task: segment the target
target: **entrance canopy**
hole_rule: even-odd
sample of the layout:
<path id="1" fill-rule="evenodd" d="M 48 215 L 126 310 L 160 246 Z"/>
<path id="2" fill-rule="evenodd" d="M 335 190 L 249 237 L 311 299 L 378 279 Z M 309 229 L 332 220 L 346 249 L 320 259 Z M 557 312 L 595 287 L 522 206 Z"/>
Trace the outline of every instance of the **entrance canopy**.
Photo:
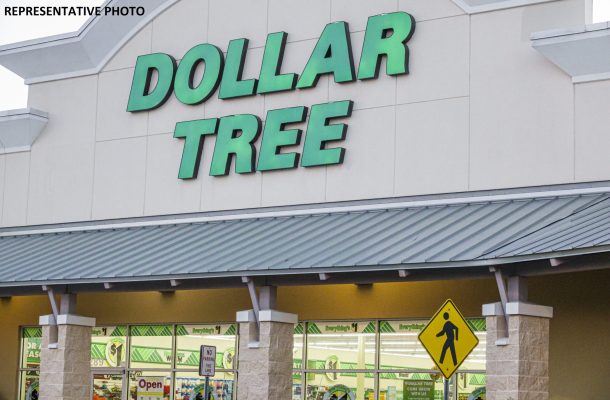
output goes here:
<path id="1" fill-rule="evenodd" d="M 406 279 L 419 280 L 488 276 L 490 266 L 509 268 L 521 274 L 547 273 L 559 270 L 569 257 L 607 252 L 610 248 L 610 193 L 598 193 L 531 197 L 519 196 L 424 201 L 405 203 L 367 204 L 234 215 L 204 215 L 186 219 L 126 222 L 94 226 L 78 225 L 70 227 L 0 232 L 0 295 L 40 293 L 42 285 L 69 285 L 71 291 L 116 290 L 171 290 L 176 287 L 185 288 L 243 285 L 242 280 L 247 277 L 265 284 L 366 283 Z"/>

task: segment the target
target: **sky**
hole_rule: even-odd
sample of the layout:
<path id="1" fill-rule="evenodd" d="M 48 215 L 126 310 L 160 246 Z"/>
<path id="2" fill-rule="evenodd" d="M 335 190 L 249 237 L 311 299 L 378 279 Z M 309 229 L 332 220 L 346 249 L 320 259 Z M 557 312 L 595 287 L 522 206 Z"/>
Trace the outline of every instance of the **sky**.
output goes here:
<path id="1" fill-rule="evenodd" d="M 10 17 L 4 16 L 4 12 L 0 12 L 0 45 L 38 38 L 63 33 L 77 31 L 88 17 Z M 0 65 L 0 110 L 7 110 L 27 107 L 27 86 L 23 84 L 23 79 L 4 68 Z M 0 0 L 0 7 L 16 5 L 24 6 L 31 5 L 41 5 L 84 6 L 95 6 L 103 4 L 105 0 Z M 610 21 L 610 0 L 594 0 L 593 17 L 594 22 Z"/>

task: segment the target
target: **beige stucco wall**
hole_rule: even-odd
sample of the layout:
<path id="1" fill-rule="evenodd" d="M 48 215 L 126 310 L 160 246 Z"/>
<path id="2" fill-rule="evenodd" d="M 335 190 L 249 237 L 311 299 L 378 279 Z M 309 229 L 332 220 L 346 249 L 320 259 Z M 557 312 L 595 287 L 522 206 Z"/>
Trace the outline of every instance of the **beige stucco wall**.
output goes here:
<path id="1" fill-rule="evenodd" d="M 577 182 L 610 179 L 610 162 L 600 153 L 608 140 L 605 107 L 609 84 L 605 82 L 574 85 L 566 75 L 530 47 L 530 32 L 584 24 L 586 0 L 562 0 L 467 16 L 452 0 L 359 0 L 289 0 L 182 0 L 147 25 L 121 49 L 100 74 L 31 85 L 29 105 L 49 112 L 50 123 L 29 152 L 0 156 L 0 226 L 9 226 L 347 200 Z M 243 78 L 258 76 L 266 33 L 284 30 L 289 34 L 282 71 L 300 73 L 325 23 L 343 19 L 350 24 L 355 60 L 359 57 L 367 16 L 399 10 L 411 12 L 417 20 L 417 30 L 410 43 L 410 74 L 342 85 L 323 77 L 314 89 L 223 101 L 214 96 L 203 105 L 183 106 L 173 96 L 161 109 L 132 115 L 125 110 L 137 55 L 165 51 L 178 59 L 196 43 L 211 42 L 225 49 L 230 39 L 245 37 L 251 40 Z M 264 118 L 266 110 L 297 105 L 309 105 L 342 99 L 354 99 L 356 109 L 349 121 L 345 164 L 338 166 L 209 178 L 208 174 L 214 140 L 206 140 L 199 179 L 187 182 L 176 179 L 183 143 L 172 136 L 176 121 L 223 116 L 238 113 L 253 113 Z"/>
<path id="2" fill-rule="evenodd" d="M 607 392 L 607 378 L 610 374 L 610 342 L 606 339 L 610 327 L 608 293 L 610 289 L 610 270 L 533 278 L 529 280 L 530 301 L 554 307 L 555 315 L 550 324 L 550 374 L 551 400 L 601 399 L 600 394 Z M 452 281 L 376 284 L 372 286 L 338 285 L 288 287 L 280 288 L 278 294 L 278 309 L 298 314 L 300 319 L 314 320 L 327 319 L 408 318 L 429 318 L 446 298 L 452 298 L 466 316 L 481 316 L 481 304 L 498 301 L 498 293 L 492 278 L 474 281 Z M 154 292 L 138 293 L 106 293 L 79 295 L 77 308 L 80 314 L 97 318 L 98 324 L 171 322 L 209 322 L 234 321 L 236 311 L 250 308 L 247 288 L 188 291 L 179 291 L 174 294 L 163 294 Z M 35 325 L 39 315 L 50 313 L 48 299 L 43 296 L 13 298 L 0 301 L 0 351 L 3 361 L 0 365 L 0 400 L 16 400 L 16 391 L 19 339 L 19 325 Z"/>

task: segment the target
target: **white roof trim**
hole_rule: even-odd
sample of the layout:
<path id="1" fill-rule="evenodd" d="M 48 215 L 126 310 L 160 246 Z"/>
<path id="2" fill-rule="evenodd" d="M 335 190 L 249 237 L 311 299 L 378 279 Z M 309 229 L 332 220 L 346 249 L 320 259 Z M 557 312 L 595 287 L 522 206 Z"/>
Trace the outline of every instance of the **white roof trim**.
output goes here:
<path id="1" fill-rule="evenodd" d="M 0 119 L 11 117 L 17 117 L 30 114 L 30 115 L 48 119 L 48 113 L 34 108 L 23 108 L 19 109 L 0 111 Z"/>
<path id="2" fill-rule="evenodd" d="M 201 216 L 130 222 L 121 222 L 102 224 L 94 221 L 90 224 L 78 226 L 56 227 L 41 228 L 37 227 L 31 228 L 25 227 L 19 230 L 0 231 L 0 237 L 26 236 L 28 235 L 73 232 L 80 232 L 96 230 L 107 230 L 142 227 L 225 221 L 252 219 L 301 216 L 325 214 L 330 213 L 341 213 L 392 209 L 399 208 L 428 207 L 465 204 L 470 203 L 482 203 L 502 201 L 510 201 L 580 195 L 589 195 L 610 193 L 610 187 L 606 186 L 572 189 L 547 190 L 536 192 L 516 193 L 492 195 L 484 195 L 444 199 L 417 200 L 392 203 L 384 203 L 344 206 L 338 206 L 311 208 L 292 210 L 238 213 L 227 215 Z"/>
<path id="3" fill-rule="evenodd" d="M 137 33 L 157 16 L 179 0 L 109 0 L 104 5 L 115 6 L 144 7 L 146 11 L 143 16 L 109 16 L 103 15 L 91 18 L 76 32 L 64 34 L 12 44 L 0 46 L 0 64 L 12 71 L 24 79 L 26 84 L 36 83 L 99 73 L 115 54 Z"/>
<path id="4" fill-rule="evenodd" d="M 511 8 L 534 5 L 541 3 L 553 2 L 559 0 L 454 0 L 452 1 L 469 14 L 473 14 L 493 11 Z"/>
<path id="5" fill-rule="evenodd" d="M 605 22 L 572 28 L 539 32 L 531 34 L 532 47 L 569 75 L 575 83 L 587 82 L 610 79 L 610 22 Z"/>
<path id="6" fill-rule="evenodd" d="M 144 7 L 146 11 L 143 16 L 124 16 L 116 17 L 104 15 L 90 18 L 78 31 L 49 37 L 0 46 L 0 64 L 24 79 L 26 84 L 30 84 L 96 74 L 100 72 L 115 54 L 137 33 L 157 16 L 179 0 L 108 0 L 103 6 L 123 6 Z M 452 0 L 467 13 L 472 14 L 550 2 L 560 0 Z"/>
<path id="7" fill-rule="evenodd" d="M 0 154 L 23 152 L 30 151 L 32 145 L 41 133 L 48 122 L 48 114 L 42 111 L 30 108 L 0 112 Z"/>

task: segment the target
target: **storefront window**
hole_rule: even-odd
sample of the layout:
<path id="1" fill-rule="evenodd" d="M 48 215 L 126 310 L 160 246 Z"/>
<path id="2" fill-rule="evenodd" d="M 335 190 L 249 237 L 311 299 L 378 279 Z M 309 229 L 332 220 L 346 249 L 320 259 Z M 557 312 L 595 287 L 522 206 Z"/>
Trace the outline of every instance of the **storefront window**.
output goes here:
<path id="1" fill-rule="evenodd" d="M 176 358 L 176 367 L 179 369 L 197 369 L 199 365 L 200 355 L 200 347 L 203 345 L 216 346 L 216 367 L 222 369 L 229 370 L 233 370 L 235 366 L 235 346 L 236 324 L 217 325 L 177 325 L 176 330 L 176 339 L 177 343 Z"/>
<path id="2" fill-rule="evenodd" d="M 173 355 L 173 325 L 136 325 L 130 327 L 130 336 L 131 340 L 130 349 L 130 368 L 148 369 L 153 368 L 171 368 Z"/>
<path id="3" fill-rule="evenodd" d="M 486 323 L 485 319 L 482 318 L 478 319 L 470 319 L 466 321 L 479 339 L 479 344 L 472 352 L 464 362 L 461 367 L 461 370 L 478 371 L 484 371 L 486 368 L 486 346 L 487 340 L 486 327 Z M 477 400 L 475 396 L 474 400 Z"/>
<path id="4" fill-rule="evenodd" d="M 428 321 L 408 320 L 401 321 L 388 320 L 382 321 L 326 322 L 300 322 L 295 329 L 294 347 L 293 400 L 322 400 L 331 399 L 358 400 L 362 399 L 397 400 L 407 400 L 418 394 L 424 393 L 435 399 L 444 399 L 444 379 L 418 340 L 418 336 Z M 468 323 L 478 337 L 480 342 L 478 346 L 464 362 L 455 376 L 449 383 L 450 400 L 485 400 L 485 364 L 486 328 L 484 319 L 468 319 Z M 301 376 L 307 377 L 303 383 Z"/>
<path id="5" fill-rule="evenodd" d="M 92 400 L 122 400 L 123 388 L 123 374 L 121 373 L 116 374 L 108 373 L 93 373 L 93 391 Z"/>
<path id="6" fill-rule="evenodd" d="M 20 346 L 21 350 L 19 378 L 20 380 L 20 399 L 25 400 L 38 400 L 39 391 L 40 359 L 40 354 L 42 346 L 42 328 L 38 327 L 23 327 L 21 330 L 21 342 Z"/>
<path id="7" fill-rule="evenodd" d="M 40 374 L 38 370 L 31 370 L 27 371 L 21 371 L 20 374 L 21 389 L 20 392 L 20 399 L 29 400 L 38 400 L 39 394 L 39 378 Z"/>
<path id="8" fill-rule="evenodd" d="M 180 372 L 176 374 L 174 386 L 175 400 L 192 400 L 203 399 L 205 383 L 205 378 L 199 376 L 198 372 Z M 223 372 L 217 372 L 214 377 L 209 380 L 208 392 L 213 400 L 235 400 L 235 385 L 234 374 Z"/>
<path id="9" fill-rule="evenodd" d="M 304 340 L 303 342 L 304 337 L 305 323 L 298 323 L 295 327 L 293 338 L 294 342 L 293 351 L 293 368 L 296 370 L 301 370 L 302 368 L 304 347 Z"/>
<path id="10" fill-rule="evenodd" d="M 199 376 L 198 371 L 201 345 L 211 345 L 217 347 L 216 370 L 215 376 L 210 378 L 210 392 L 215 400 L 235 400 L 237 357 L 237 324 L 177 324 L 175 325 L 127 325 L 97 327 L 92 329 L 92 343 L 91 352 L 93 372 L 93 400 L 122 400 L 137 399 L 137 386 L 141 377 L 156 378 L 163 381 L 165 400 L 195 400 L 203 398 L 205 379 Z"/>
<path id="11" fill-rule="evenodd" d="M 375 400 L 375 395 L 373 374 L 342 372 L 328 372 L 326 373 L 307 373 L 307 379 L 306 400 L 319 400 L 334 399 L 357 400 L 363 399 L 366 400 Z"/>
<path id="12" fill-rule="evenodd" d="M 324 370 L 363 370 L 375 368 L 376 340 L 376 322 L 368 321 L 350 322 L 311 322 L 307 324 L 307 369 Z"/>
<path id="13" fill-rule="evenodd" d="M 23 327 L 21 333 L 21 363 L 20 367 L 23 369 L 39 369 L 40 365 L 40 354 L 42 342 L 42 328 L 38 327 Z"/>
<path id="14" fill-rule="evenodd" d="M 379 400 L 407 400 L 411 391 L 430 390 L 436 400 L 443 397 L 444 380 L 416 338 L 426 321 L 393 321 L 301 322 L 295 326 L 293 354 L 294 362 L 292 400 L 356 399 L 373 400 L 377 390 Z M 215 400 L 234 400 L 236 395 L 237 363 L 237 324 L 186 325 L 123 325 L 92 328 L 92 400 L 128 400 L 137 398 L 137 382 L 140 377 L 155 377 L 163 380 L 165 400 L 195 400 L 202 397 L 205 380 L 198 375 L 199 349 L 201 345 L 212 345 L 217 347 L 216 375 L 210 379 L 209 389 Z M 484 319 L 469 319 L 468 323 L 480 340 L 479 344 L 463 364 L 450 383 L 451 400 L 485 400 L 485 364 L 486 328 Z M 21 329 L 20 400 L 38 400 L 39 376 L 42 329 L 38 327 L 27 327 Z"/>
<path id="15" fill-rule="evenodd" d="M 131 371 L 129 374 L 129 399 L 133 400 L 137 400 L 137 385 L 139 378 L 144 377 L 150 377 L 161 378 L 163 381 L 164 387 L 163 391 L 164 395 L 164 400 L 170 400 L 171 392 L 171 372 L 153 371 Z"/>
<path id="16" fill-rule="evenodd" d="M 302 399 L 303 385 L 303 374 L 299 372 L 295 371 L 293 373 L 292 400 L 298 400 Z"/>
<path id="17" fill-rule="evenodd" d="M 379 381 L 380 390 L 380 399 L 408 400 L 412 398 L 426 398 L 425 396 L 433 397 L 435 399 L 444 399 L 444 381 L 440 374 L 418 372 L 420 373 L 404 373 L 381 373 Z"/>
<path id="18" fill-rule="evenodd" d="M 434 370 L 435 366 L 418 339 L 419 334 L 428 321 L 380 321 L 380 368 L 387 370 Z M 486 336 L 484 319 L 469 319 L 468 323 L 480 340 L 479 344 L 461 366 L 462 370 L 485 370 L 485 352 Z"/>
<path id="19" fill-rule="evenodd" d="M 484 373 L 459 373 L 457 376 L 457 400 L 485 400 L 486 393 L 485 389 L 486 381 L 486 377 Z"/>
<path id="20" fill-rule="evenodd" d="M 127 332 L 127 326 L 106 326 L 104 327 L 96 327 L 92 329 L 91 367 L 95 368 L 118 368 L 126 366 Z"/>
<path id="21" fill-rule="evenodd" d="M 426 321 L 382 321 L 380 327 L 380 365 L 382 369 L 399 370 L 399 369 L 428 370 L 434 369 L 434 364 L 418 339 L 418 335 L 426 324 Z"/>

